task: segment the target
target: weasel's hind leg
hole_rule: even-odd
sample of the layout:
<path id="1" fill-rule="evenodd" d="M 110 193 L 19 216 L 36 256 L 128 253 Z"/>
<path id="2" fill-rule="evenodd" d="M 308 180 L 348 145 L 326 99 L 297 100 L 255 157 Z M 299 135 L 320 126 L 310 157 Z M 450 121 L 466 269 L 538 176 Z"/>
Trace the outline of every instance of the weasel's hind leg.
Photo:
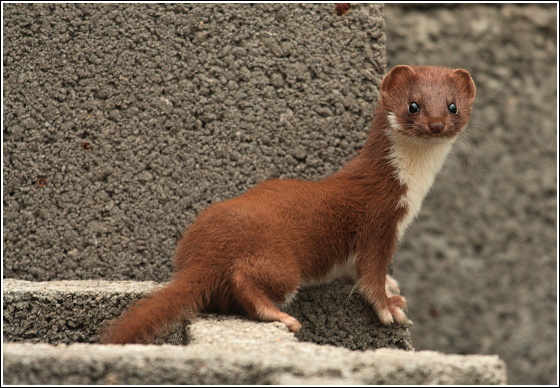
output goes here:
<path id="1" fill-rule="evenodd" d="M 297 319 L 282 311 L 277 306 L 277 304 L 282 304 L 296 292 L 299 284 L 299 275 L 286 270 L 286 264 L 284 261 L 284 266 L 277 266 L 274 262 L 266 260 L 256 260 L 252 261 L 246 261 L 243 265 L 239 265 L 234 272 L 232 280 L 233 286 L 233 293 L 239 306 L 252 318 L 267 321 L 278 321 L 284 323 L 290 331 L 296 333 L 301 329 L 301 325 Z"/>

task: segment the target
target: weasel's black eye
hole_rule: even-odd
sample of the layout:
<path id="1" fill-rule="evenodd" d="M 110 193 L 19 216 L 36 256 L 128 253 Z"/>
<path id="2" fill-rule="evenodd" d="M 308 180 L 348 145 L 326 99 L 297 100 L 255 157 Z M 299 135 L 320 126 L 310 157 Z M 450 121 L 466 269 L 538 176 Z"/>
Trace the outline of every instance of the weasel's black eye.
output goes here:
<path id="1" fill-rule="evenodd" d="M 451 103 L 448 107 L 449 112 L 453 114 L 457 114 L 457 108 L 455 104 L 453 103 Z"/>
<path id="2" fill-rule="evenodd" d="M 415 102 L 413 102 L 409 105 L 408 110 L 411 113 L 417 113 L 420 109 L 419 105 Z"/>

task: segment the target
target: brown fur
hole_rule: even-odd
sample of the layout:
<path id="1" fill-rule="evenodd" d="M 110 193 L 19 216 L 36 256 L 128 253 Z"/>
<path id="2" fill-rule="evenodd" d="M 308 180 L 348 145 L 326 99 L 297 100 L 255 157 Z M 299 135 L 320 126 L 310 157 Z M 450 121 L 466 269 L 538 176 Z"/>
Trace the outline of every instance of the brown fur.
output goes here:
<path id="1" fill-rule="evenodd" d="M 474 84 L 466 71 L 443 68 L 398 66 L 383 79 L 381 86 L 381 100 L 376 110 L 371 133 L 362 151 L 339 171 L 323 180 L 314 182 L 276 179 L 262 182 L 241 196 L 213 205 L 199 215 L 180 241 L 176 252 L 174 276 L 168 286 L 137 303 L 104 333 L 103 341 L 107 343 L 149 342 L 159 331 L 186 311 L 192 313 L 200 311 L 243 312 L 256 319 L 284 322 L 295 333 L 301 328 L 299 322 L 276 307 L 307 282 L 320 281 L 334 266 L 344 264 L 353 254 L 356 258 L 355 267 L 360 289 L 386 324 L 394 320 L 402 324 L 410 323 L 401 309 L 407 304 L 404 298 L 388 290 L 397 288 L 396 282 L 386 274 L 397 245 L 397 226 L 409 210 L 399 202 L 408 189 L 396 178 L 395 167 L 388 161 L 391 144 L 387 112 L 394 112 L 405 129 L 410 128 L 410 136 L 425 139 L 432 137 L 453 137 L 467 124 L 474 95 Z M 447 112 L 447 106 L 442 104 L 442 94 L 457 103 L 461 114 L 455 117 Z M 422 103 L 425 109 L 417 118 L 407 115 L 406 109 L 411 101 Z M 430 131 L 429 122 L 444 122 L 445 129 L 436 124 L 437 131 Z"/>

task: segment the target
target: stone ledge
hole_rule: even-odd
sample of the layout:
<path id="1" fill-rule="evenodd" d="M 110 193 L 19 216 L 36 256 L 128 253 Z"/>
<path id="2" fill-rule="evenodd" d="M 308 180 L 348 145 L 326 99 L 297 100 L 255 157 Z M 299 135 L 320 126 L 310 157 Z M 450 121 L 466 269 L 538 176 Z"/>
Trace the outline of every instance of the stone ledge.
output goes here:
<path id="1" fill-rule="evenodd" d="M 319 345 L 283 340 L 284 331 L 276 326 L 278 333 L 277 341 L 236 341 L 226 340 L 219 345 L 215 343 L 193 343 L 187 346 L 161 345 L 105 345 L 83 344 L 64 345 L 4 343 L 4 383 L 9 384 L 252 384 L 406 384 L 412 385 L 431 384 L 491 385 L 506 383 L 506 366 L 497 356 L 470 356 L 448 355 L 429 351 L 413 352 L 395 349 L 383 349 L 363 351 L 353 351 L 326 345 Z M 223 327 L 229 324 L 226 320 Z"/>
<path id="2" fill-rule="evenodd" d="M 4 383 L 9 384 L 285 384 L 341 385 L 400 384 L 506 384 L 506 365 L 496 356 L 458 356 L 426 351 L 418 352 L 393 349 L 354 351 L 340 347 L 301 342 L 280 323 L 264 323 L 237 317 L 205 315 L 192 319 L 187 328 L 179 328 L 174 337 L 175 343 L 188 343 L 188 345 L 106 345 L 79 343 L 66 345 L 59 342 L 71 342 L 78 332 L 86 340 L 92 342 L 104 318 L 119 310 L 114 306 L 108 308 L 103 304 L 108 300 L 120 301 L 119 308 L 124 308 L 133 295 L 138 296 L 145 294 L 159 285 L 153 283 L 92 281 L 52 282 L 35 283 L 4 279 Z M 7 342 L 16 336 L 17 322 L 23 323 L 22 335 L 35 327 L 34 341 L 48 339 L 59 345 Z M 343 285 L 329 285 L 323 291 L 334 290 Z M 348 309 L 357 302 L 351 296 Z M 317 299 L 315 306 L 324 305 Z M 375 325 L 369 331 L 376 333 Z M 320 316 L 317 312 L 308 316 Z"/>
<path id="3" fill-rule="evenodd" d="M 89 280 L 41 282 L 33 282 L 11 279 L 3 279 L 4 312 L 3 320 L 4 330 L 4 341 L 15 342 L 45 342 L 53 344 L 82 342 L 89 343 L 98 343 L 101 329 L 106 326 L 109 320 L 118 316 L 135 300 L 151 292 L 162 285 L 154 282 L 148 282 Z M 349 294 L 353 286 L 337 283 L 303 289 L 286 310 L 301 321 L 302 329 L 297 338 L 303 341 L 340 346 L 353 350 L 387 347 L 412 350 L 409 329 L 396 325 L 387 327 L 380 324 L 370 306 L 357 293 Z M 190 328 L 180 324 L 175 326 L 170 336 L 159 341 L 179 345 L 184 345 L 190 342 L 189 332 Z"/>

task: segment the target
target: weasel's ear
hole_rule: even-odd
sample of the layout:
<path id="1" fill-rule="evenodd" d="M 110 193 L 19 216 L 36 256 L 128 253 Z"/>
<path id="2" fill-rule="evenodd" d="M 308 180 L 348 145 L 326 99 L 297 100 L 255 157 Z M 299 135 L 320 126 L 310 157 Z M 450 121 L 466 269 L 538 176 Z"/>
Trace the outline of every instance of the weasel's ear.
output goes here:
<path id="1" fill-rule="evenodd" d="M 386 96 L 406 84 L 409 80 L 415 76 L 415 72 L 412 67 L 405 65 L 398 65 L 393 68 L 383 79 L 381 83 L 380 90 L 382 96 Z"/>
<path id="2" fill-rule="evenodd" d="M 468 71 L 461 69 L 456 69 L 451 73 L 450 77 L 455 80 L 460 88 L 461 92 L 471 100 L 474 100 L 476 92 L 476 88 L 473 80 Z"/>

